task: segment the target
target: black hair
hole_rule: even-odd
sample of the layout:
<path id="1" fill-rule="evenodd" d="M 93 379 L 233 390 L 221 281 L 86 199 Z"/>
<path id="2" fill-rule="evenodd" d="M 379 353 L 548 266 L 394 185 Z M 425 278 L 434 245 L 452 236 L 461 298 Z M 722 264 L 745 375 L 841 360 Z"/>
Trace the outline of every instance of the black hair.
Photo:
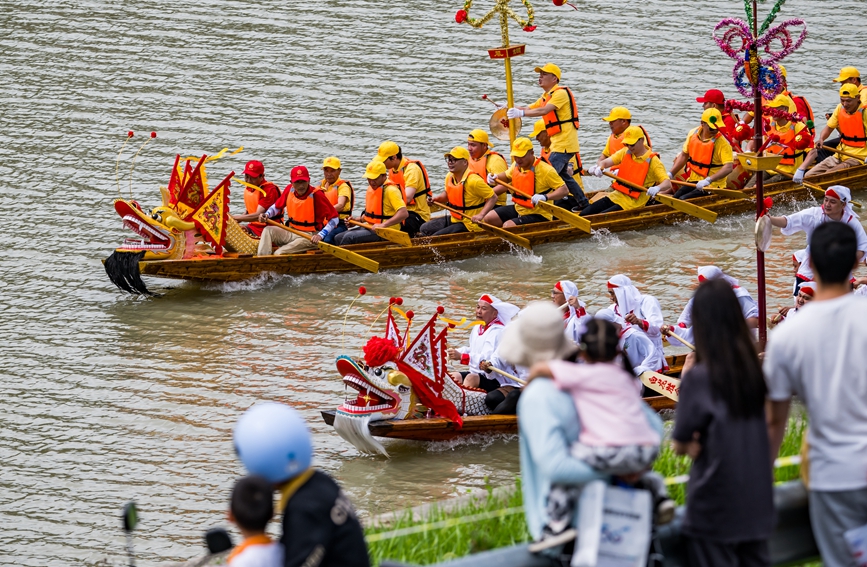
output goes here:
<path id="1" fill-rule="evenodd" d="M 273 516 L 274 511 L 273 500 L 273 490 L 270 482 L 262 476 L 251 475 L 239 479 L 234 486 L 230 501 L 230 508 L 238 526 L 246 530 L 259 532 L 264 531 L 266 526 Z"/>
<path id="2" fill-rule="evenodd" d="M 723 400 L 732 418 L 750 418 L 762 416 L 767 389 L 758 355 L 739 302 L 729 283 L 723 279 L 711 279 L 700 284 L 693 297 L 692 316 L 697 362 L 706 366 L 710 379 L 711 389 L 715 397 Z M 684 379 L 689 380 L 688 373 Z"/>
<path id="3" fill-rule="evenodd" d="M 398 159 L 398 160 L 402 161 L 403 156 L 402 155 L 402 150 L 400 146 L 398 146 L 398 151 L 396 155 L 396 156 Z"/>
<path id="4" fill-rule="evenodd" d="M 841 284 L 846 282 L 849 278 L 857 260 L 857 237 L 854 229 L 842 222 L 831 221 L 821 224 L 813 233 L 810 240 L 810 254 L 811 262 L 820 282 L 827 284 Z"/>
<path id="5" fill-rule="evenodd" d="M 581 336 L 580 348 L 587 360 L 592 363 L 606 362 L 611 364 L 620 354 L 623 367 L 631 376 L 635 374 L 626 356 L 619 348 L 619 335 L 616 325 L 606 320 L 594 318 L 587 323 L 585 333 Z"/>

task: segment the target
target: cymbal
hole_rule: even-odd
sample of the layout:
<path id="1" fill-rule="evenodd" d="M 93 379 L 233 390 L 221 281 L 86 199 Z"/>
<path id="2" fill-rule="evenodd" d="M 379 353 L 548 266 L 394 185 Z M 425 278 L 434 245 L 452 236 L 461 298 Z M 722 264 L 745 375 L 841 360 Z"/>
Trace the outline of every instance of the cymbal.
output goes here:
<path id="1" fill-rule="evenodd" d="M 505 141 L 510 139 L 507 114 L 507 108 L 502 108 L 495 111 L 492 115 L 489 122 L 489 127 L 491 132 L 497 139 Z M 520 132 L 522 123 L 519 117 L 514 120 L 516 134 Z"/>

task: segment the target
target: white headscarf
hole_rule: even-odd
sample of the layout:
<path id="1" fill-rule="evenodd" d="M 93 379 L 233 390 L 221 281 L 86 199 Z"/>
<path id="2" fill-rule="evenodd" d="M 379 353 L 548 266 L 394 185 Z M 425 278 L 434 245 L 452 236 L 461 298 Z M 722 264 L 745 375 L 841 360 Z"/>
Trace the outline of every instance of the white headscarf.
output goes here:
<path id="1" fill-rule="evenodd" d="M 579 295 L 579 290 L 573 282 L 566 280 L 562 280 L 555 283 L 555 288 L 559 289 L 564 295 L 568 302 L 568 299 L 573 297 L 578 299 Z M 570 316 L 574 317 L 579 316 L 575 308 L 570 305 L 569 310 Z M 578 301 L 579 305 L 582 309 L 586 307 L 585 303 L 579 299 Z"/>
<path id="2" fill-rule="evenodd" d="M 633 333 L 637 332 L 635 328 L 624 320 L 623 318 L 619 316 L 611 309 L 603 309 L 596 312 L 594 318 L 611 322 L 621 326 L 621 331 L 620 338 L 624 339 Z"/>
<path id="3" fill-rule="evenodd" d="M 839 185 L 827 187 L 825 195 L 830 197 L 839 199 L 844 205 L 844 211 L 858 219 L 859 217 L 854 211 L 851 202 L 851 192 L 849 188 Z"/>
<path id="4" fill-rule="evenodd" d="M 628 277 L 622 274 L 618 274 L 607 280 L 608 288 L 613 290 L 620 310 L 620 315 L 624 317 L 628 314 L 637 310 L 640 314 L 641 297 L 640 293 Z"/>
<path id="5" fill-rule="evenodd" d="M 498 317 L 503 324 L 509 323 L 514 316 L 520 311 L 520 308 L 510 303 L 503 302 L 496 297 L 490 294 L 484 294 L 480 296 L 479 301 L 483 301 L 490 304 L 498 312 Z"/>
<path id="6" fill-rule="evenodd" d="M 735 293 L 737 297 L 749 296 L 749 292 L 739 286 L 738 280 L 726 274 L 719 268 L 715 266 L 698 267 L 698 281 L 702 282 L 706 280 L 722 279 L 728 282 Z"/>

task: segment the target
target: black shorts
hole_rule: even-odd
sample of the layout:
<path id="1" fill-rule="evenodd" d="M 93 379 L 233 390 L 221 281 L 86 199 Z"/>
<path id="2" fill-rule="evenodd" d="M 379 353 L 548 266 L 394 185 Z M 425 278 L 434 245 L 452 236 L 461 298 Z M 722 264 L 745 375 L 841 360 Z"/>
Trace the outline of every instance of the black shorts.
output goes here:
<path id="1" fill-rule="evenodd" d="M 487 392 L 491 392 L 495 390 L 500 387 L 500 383 L 496 379 L 492 379 L 487 377 L 483 374 L 479 374 L 480 380 L 479 387 L 483 389 Z"/>
<path id="2" fill-rule="evenodd" d="M 494 210 L 503 223 L 510 220 L 516 225 L 528 224 L 540 222 L 547 222 L 549 219 L 539 214 L 519 215 L 514 204 L 505 206 L 496 207 Z"/>

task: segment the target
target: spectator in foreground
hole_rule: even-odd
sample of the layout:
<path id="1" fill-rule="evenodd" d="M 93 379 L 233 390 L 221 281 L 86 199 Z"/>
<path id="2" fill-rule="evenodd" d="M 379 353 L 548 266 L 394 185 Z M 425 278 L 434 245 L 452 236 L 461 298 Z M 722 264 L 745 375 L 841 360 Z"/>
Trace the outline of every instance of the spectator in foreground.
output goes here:
<path id="1" fill-rule="evenodd" d="M 856 566 L 844 538 L 845 531 L 867 524 L 867 334 L 863 326 L 867 316 L 867 300 L 850 293 L 849 277 L 857 262 L 857 236 L 852 228 L 840 222 L 826 222 L 815 228 L 810 241 L 810 261 L 816 283 L 815 299 L 800 310 L 798 317 L 778 329 L 769 345 L 764 364 L 769 386 L 770 412 L 768 423 L 771 455 L 777 455 L 785 430 L 792 396 L 797 394 L 806 405 L 809 421 L 809 504 L 812 528 L 825 566 L 830 567 Z"/>
<path id="2" fill-rule="evenodd" d="M 266 478 L 258 476 L 246 476 L 236 482 L 231 495 L 228 519 L 237 526 L 244 539 L 242 543 L 233 549 L 227 560 L 229 567 L 283 567 L 284 559 L 283 546 L 270 538 L 265 532 L 267 525 L 273 516 L 273 490 Z"/>
<path id="3" fill-rule="evenodd" d="M 699 285 L 692 301 L 692 318 L 697 362 L 683 377 L 672 437 L 675 453 L 689 455 L 693 460 L 687 492 L 687 506 L 683 529 L 687 544 L 688 563 L 692 566 L 728 565 L 770 566 L 768 542 L 775 524 L 772 467 L 768 460 L 769 448 L 764 409 L 766 389 L 759 360 L 738 300 L 729 282 L 723 279 L 711 279 Z"/>

